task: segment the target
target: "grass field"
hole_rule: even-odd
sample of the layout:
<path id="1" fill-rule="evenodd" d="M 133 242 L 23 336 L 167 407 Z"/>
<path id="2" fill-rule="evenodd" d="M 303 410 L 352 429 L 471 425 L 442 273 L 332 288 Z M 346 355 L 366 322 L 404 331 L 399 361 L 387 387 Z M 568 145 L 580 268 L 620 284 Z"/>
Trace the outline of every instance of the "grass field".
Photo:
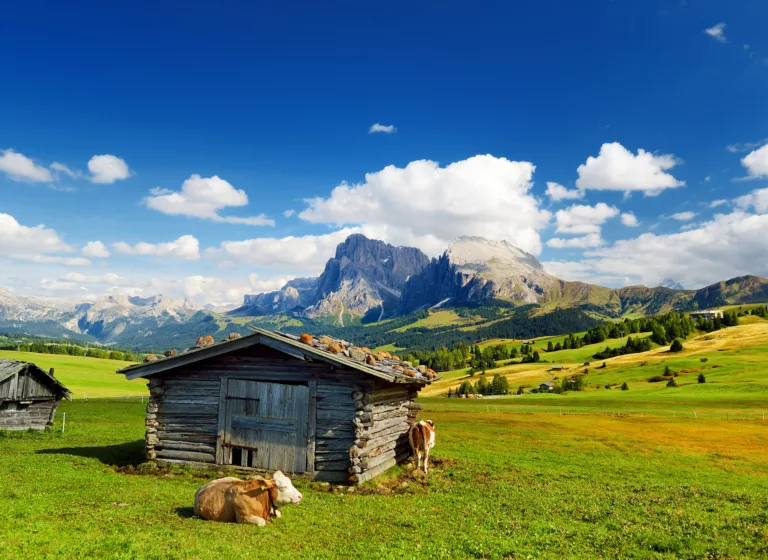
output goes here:
<path id="1" fill-rule="evenodd" d="M 128 362 L 104 359 L 75 357 L 66 355 L 46 354 L 0 350 L 0 358 L 32 362 L 47 371 L 54 368 L 56 378 L 72 391 L 72 399 L 83 399 L 86 392 L 89 398 L 148 395 L 146 380 L 126 381 L 125 376 L 114 373 L 119 369 L 132 364 Z"/>
<path id="2" fill-rule="evenodd" d="M 496 413 L 467 410 L 459 412 L 439 411 L 429 401 L 423 415 L 435 419 L 438 435 L 434 467 L 426 479 L 400 467 L 359 490 L 342 490 L 300 481 L 295 483 L 306 497 L 300 505 L 284 508 L 283 518 L 264 529 L 195 519 L 191 509 L 194 491 L 214 474 L 182 469 L 135 475 L 142 451 L 143 409 L 137 402 L 88 401 L 62 404 L 68 419 L 66 433 L 0 435 L 0 557 L 9 558 L 462 558 L 759 558 L 768 556 L 768 428 L 764 422 Z"/>
<path id="3" fill-rule="evenodd" d="M 551 363 L 541 364 L 514 364 L 487 371 L 486 375 L 503 374 L 515 390 L 519 385 L 534 386 L 544 381 L 558 382 L 561 377 L 588 372 L 585 378 L 588 390 L 560 395 L 527 395 L 517 398 L 506 398 L 510 406 L 542 406 L 546 407 L 579 406 L 576 402 L 600 402 L 609 408 L 622 407 L 623 403 L 637 400 L 665 402 L 676 399 L 689 403 L 708 402 L 710 407 L 735 410 L 741 407 L 752 408 L 768 401 L 768 321 L 759 320 L 692 338 L 684 342 L 685 350 L 680 353 L 669 353 L 667 347 L 659 347 L 644 353 L 627 355 L 605 360 L 594 360 L 591 355 L 607 346 L 612 347 L 620 345 L 619 341 L 609 341 L 576 349 L 542 354 L 542 359 Z M 424 396 L 445 395 L 449 388 L 455 389 L 468 377 L 465 370 L 443 373 L 443 379 L 422 391 Z M 667 388 L 664 383 L 648 383 L 648 379 L 663 372 L 666 365 L 678 373 L 678 388 Z M 563 372 L 549 372 L 553 364 L 564 365 Z M 697 384 L 698 373 L 704 373 L 708 383 Z M 630 391 L 618 391 L 620 384 L 628 382 Z M 605 385 L 615 385 L 611 391 L 605 390 Z M 586 367 L 581 364 L 590 360 L 590 366 Z M 604 361 L 606 368 L 600 368 Z"/>

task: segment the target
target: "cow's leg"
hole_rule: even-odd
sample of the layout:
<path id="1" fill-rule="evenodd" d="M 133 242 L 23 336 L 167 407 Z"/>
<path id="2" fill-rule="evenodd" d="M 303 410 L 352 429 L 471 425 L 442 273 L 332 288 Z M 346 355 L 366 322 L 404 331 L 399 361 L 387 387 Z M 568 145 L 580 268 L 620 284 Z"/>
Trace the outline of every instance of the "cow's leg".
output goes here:
<path id="1" fill-rule="evenodd" d="M 428 471 L 429 449 L 430 448 L 427 448 L 424 453 L 423 469 L 424 473 L 427 473 Z"/>
<path id="2" fill-rule="evenodd" d="M 279 519 L 281 516 L 282 515 L 279 509 L 273 507 L 272 510 L 272 514 L 274 517 Z"/>
<path id="3" fill-rule="evenodd" d="M 422 466 L 423 456 L 421 451 L 420 449 L 417 453 L 417 470 L 422 468 Z"/>
<path id="4" fill-rule="evenodd" d="M 238 517 L 237 522 L 247 524 L 253 524 L 261 527 L 267 524 L 266 520 L 259 516 L 244 516 L 242 517 Z"/>

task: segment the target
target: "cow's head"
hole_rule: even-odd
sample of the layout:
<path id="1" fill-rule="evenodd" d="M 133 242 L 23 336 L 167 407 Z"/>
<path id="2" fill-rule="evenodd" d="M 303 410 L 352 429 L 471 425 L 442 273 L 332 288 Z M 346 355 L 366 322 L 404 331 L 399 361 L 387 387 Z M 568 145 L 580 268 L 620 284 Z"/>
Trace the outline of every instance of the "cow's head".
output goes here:
<path id="1" fill-rule="evenodd" d="M 272 478 L 275 482 L 277 487 L 278 493 L 277 499 L 273 501 L 277 507 L 289 504 L 298 504 L 301 500 L 303 496 L 293 485 L 289 478 L 280 471 L 276 471 L 272 476 Z"/>

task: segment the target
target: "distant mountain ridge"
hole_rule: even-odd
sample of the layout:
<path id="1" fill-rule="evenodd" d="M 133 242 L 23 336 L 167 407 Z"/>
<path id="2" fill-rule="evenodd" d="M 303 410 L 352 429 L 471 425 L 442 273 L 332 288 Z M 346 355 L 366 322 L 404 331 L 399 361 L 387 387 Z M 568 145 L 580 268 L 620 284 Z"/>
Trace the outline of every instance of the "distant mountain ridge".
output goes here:
<path id="1" fill-rule="evenodd" d="M 18 295 L 0 287 L 0 332 L 23 333 L 60 338 L 74 338 L 135 348 L 182 348 L 202 334 L 223 334 L 230 331 L 247 332 L 249 323 L 269 324 L 269 328 L 296 329 L 309 322 L 317 329 L 327 326 L 337 329 L 399 317 L 430 308 L 471 306 L 536 307 L 533 317 L 559 310 L 572 310 L 591 319 L 619 318 L 628 314 L 646 315 L 768 301 L 768 280 L 749 275 L 719 282 L 697 290 L 683 290 L 666 287 L 627 286 L 619 289 L 562 280 L 547 272 L 534 256 L 506 242 L 466 236 L 455 240 L 439 258 L 430 259 L 417 248 L 400 247 L 354 234 L 340 244 L 318 277 L 293 279 L 276 292 L 245 296 L 242 306 L 234 310 L 205 308 L 185 299 L 174 299 L 159 295 L 146 298 L 114 295 L 91 302 Z"/>

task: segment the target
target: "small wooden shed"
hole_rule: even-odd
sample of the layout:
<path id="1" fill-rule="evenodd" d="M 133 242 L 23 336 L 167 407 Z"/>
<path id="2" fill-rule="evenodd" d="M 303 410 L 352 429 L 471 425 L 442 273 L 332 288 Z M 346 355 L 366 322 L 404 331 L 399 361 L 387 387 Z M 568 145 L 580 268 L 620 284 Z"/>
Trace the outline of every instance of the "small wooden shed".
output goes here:
<path id="1" fill-rule="evenodd" d="M 70 391 L 53 377 L 53 371 L 47 372 L 32 363 L 0 359 L 0 430 L 22 430 L 33 429 L 42 430 L 51 425 L 59 401 L 63 398 L 70 399 Z"/>
<path id="2" fill-rule="evenodd" d="M 362 483 L 409 458 L 407 431 L 421 407 L 413 402 L 421 388 L 438 377 L 433 371 L 405 363 L 385 352 L 375 353 L 329 337 L 295 336 L 259 329 L 254 334 L 190 350 L 175 356 L 119 370 L 129 379 L 149 378 L 150 397 L 146 419 L 146 459 L 169 463 L 185 463 L 197 466 L 231 465 L 239 470 L 284 472 L 324 481 Z"/>

